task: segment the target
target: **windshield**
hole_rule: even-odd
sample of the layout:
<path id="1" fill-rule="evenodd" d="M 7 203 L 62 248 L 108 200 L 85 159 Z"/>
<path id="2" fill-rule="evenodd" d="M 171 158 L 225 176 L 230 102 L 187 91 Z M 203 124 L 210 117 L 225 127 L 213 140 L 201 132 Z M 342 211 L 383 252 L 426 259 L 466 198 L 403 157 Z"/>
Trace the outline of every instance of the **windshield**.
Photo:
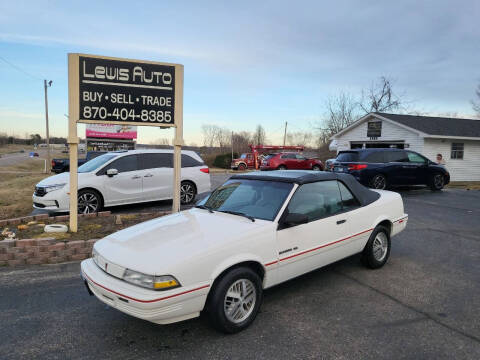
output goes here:
<path id="1" fill-rule="evenodd" d="M 280 182 L 242 179 L 234 179 L 226 182 L 218 188 L 207 198 L 199 203 L 215 211 L 235 211 L 256 218 L 266 220 L 273 221 L 293 186 L 293 184 Z"/>
<path id="2" fill-rule="evenodd" d="M 266 156 L 265 159 L 268 160 L 276 156 L 278 154 L 270 154 Z"/>
<path id="3" fill-rule="evenodd" d="M 241 154 L 240 158 L 243 159 L 245 159 L 247 156 L 247 154 Z"/>
<path id="4" fill-rule="evenodd" d="M 119 155 L 115 154 L 109 153 L 97 157 L 93 159 L 88 161 L 78 168 L 78 173 L 83 173 L 90 172 L 95 170 L 106 163 L 106 162 Z"/>

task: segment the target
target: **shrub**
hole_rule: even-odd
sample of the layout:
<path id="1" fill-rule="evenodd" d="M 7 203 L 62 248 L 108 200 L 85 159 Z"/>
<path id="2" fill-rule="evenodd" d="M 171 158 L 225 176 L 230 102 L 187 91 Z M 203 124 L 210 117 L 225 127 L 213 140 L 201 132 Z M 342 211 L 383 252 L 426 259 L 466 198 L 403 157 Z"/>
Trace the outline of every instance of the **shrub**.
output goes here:
<path id="1" fill-rule="evenodd" d="M 216 156 L 214 161 L 213 164 L 214 167 L 229 169 L 231 164 L 232 156 L 232 154 L 230 153 L 224 153 L 226 154 L 221 154 Z M 239 154 L 235 153 L 233 154 L 234 158 L 237 158 L 239 156 L 237 155 Z"/>

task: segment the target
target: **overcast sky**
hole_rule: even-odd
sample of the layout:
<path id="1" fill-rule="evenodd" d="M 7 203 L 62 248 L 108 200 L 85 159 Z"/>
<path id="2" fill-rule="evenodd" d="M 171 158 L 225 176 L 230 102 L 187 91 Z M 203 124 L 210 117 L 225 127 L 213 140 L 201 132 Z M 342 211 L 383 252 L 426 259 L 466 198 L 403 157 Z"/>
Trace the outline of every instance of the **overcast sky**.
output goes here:
<path id="1" fill-rule="evenodd" d="M 454 113 L 467 117 L 473 117 L 470 101 L 480 78 L 480 1 L 352 1 L 149 1 L 16 1 L 0 1 L 0 56 L 19 68 L 22 72 L 0 59 L 0 132 L 15 133 L 22 136 L 27 132 L 45 134 L 43 92 L 43 79 L 53 80 L 53 85 L 49 91 L 51 131 L 55 136 L 67 136 L 67 52 L 76 52 L 180 63 L 185 65 L 184 114 L 185 141 L 201 144 L 201 124 L 217 124 L 235 131 L 246 130 L 253 131 L 257 124 L 263 124 L 271 144 L 281 140 L 283 123 L 288 120 L 291 131 L 306 130 L 324 114 L 324 104 L 327 97 L 342 91 L 358 94 L 380 76 L 385 75 L 395 80 L 394 89 L 410 101 L 410 108 L 431 114 Z M 139 142 L 152 142 L 159 138 L 172 136 L 170 130 L 143 128 L 139 130 Z M 79 129 L 79 135 L 84 136 L 83 124 Z"/>

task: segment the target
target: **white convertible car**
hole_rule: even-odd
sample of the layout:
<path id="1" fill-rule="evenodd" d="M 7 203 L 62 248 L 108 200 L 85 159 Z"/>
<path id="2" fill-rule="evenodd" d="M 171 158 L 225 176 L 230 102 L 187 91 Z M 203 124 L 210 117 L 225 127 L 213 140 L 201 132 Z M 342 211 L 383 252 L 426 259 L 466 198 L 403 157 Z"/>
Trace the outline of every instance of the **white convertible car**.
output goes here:
<path id="1" fill-rule="evenodd" d="M 261 305 L 263 290 L 356 253 L 361 253 L 364 264 L 370 268 L 379 268 L 385 264 L 390 254 L 390 238 L 404 229 L 408 218 L 405 213 L 401 196 L 394 192 L 366 189 L 349 174 L 305 171 L 275 171 L 234 175 L 192 209 L 139 224 L 110 235 L 95 243 L 92 257 L 81 263 L 81 273 L 89 292 L 105 303 L 127 314 L 159 324 L 166 324 L 199 316 L 201 311 L 205 311 L 217 329 L 229 333 L 240 331 L 252 323 Z"/>

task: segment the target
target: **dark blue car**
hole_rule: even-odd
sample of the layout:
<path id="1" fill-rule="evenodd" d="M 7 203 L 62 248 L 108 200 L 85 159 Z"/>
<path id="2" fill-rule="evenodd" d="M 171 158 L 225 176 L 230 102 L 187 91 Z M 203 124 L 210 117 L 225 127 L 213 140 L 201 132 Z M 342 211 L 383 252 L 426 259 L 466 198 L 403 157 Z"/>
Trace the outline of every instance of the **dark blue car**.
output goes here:
<path id="1" fill-rule="evenodd" d="M 413 151 L 398 149 L 373 148 L 371 149 L 354 149 L 339 152 L 333 166 L 333 171 L 349 173 L 355 177 L 358 181 L 366 186 L 377 189 L 384 189 L 390 186 L 415 185 L 427 185 L 433 190 L 441 190 L 450 180 L 450 175 L 444 166 L 440 165 Z"/>

